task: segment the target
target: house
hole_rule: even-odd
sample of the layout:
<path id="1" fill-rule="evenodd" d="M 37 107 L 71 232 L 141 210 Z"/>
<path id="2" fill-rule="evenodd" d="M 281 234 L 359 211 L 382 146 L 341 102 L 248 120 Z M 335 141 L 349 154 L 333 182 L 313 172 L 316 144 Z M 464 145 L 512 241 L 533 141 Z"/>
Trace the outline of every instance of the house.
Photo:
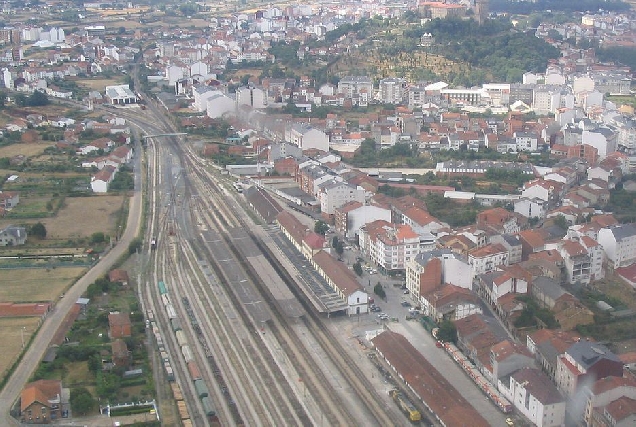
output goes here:
<path id="1" fill-rule="evenodd" d="M 503 394 L 508 394 L 514 406 L 537 427 L 548 427 L 564 425 L 565 421 L 566 407 L 566 401 L 555 386 L 545 374 L 538 369 L 527 367 L 514 372 L 509 378 L 509 392 Z"/>
<path id="2" fill-rule="evenodd" d="M 579 283 L 585 285 L 589 284 L 591 281 L 591 257 L 587 250 L 582 244 L 577 241 L 564 241 L 560 249 L 560 253 L 564 261 L 564 267 L 566 274 L 568 283 L 571 284 Z"/>
<path id="3" fill-rule="evenodd" d="M 491 382 L 499 387 L 502 383 L 506 385 L 509 376 L 520 369 L 528 367 L 534 367 L 535 361 L 534 357 L 525 346 L 514 343 L 510 340 L 506 339 L 492 346 L 490 352 L 490 363 L 492 367 L 492 373 Z"/>
<path id="4" fill-rule="evenodd" d="M 449 284 L 445 284 L 423 295 L 421 299 L 423 312 L 437 322 L 448 320 L 454 321 L 482 311 L 478 296 L 468 289 Z"/>
<path id="5" fill-rule="evenodd" d="M 555 381 L 559 390 L 569 398 L 573 398 L 584 384 L 594 382 L 600 379 L 612 376 L 619 377 L 623 377 L 623 364 L 617 356 L 613 353 L 604 345 L 599 343 L 586 341 L 580 341 L 575 343 L 567 349 L 565 353 L 561 355 L 557 358 Z"/>
<path id="6" fill-rule="evenodd" d="M 545 239 L 543 234 L 538 230 L 529 229 L 531 230 L 524 230 L 519 233 L 518 237 L 521 243 L 522 247 L 522 258 L 524 261 L 529 259 L 531 254 L 543 251 L 545 248 Z"/>
<path id="7" fill-rule="evenodd" d="M 27 233 L 25 227 L 23 227 L 10 225 L 0 230 L 0 246 L 16 246 L 25 244 L 27 240 Z"/>
<path id="8" fill-rule="evenodd" d="M 127 271 L 123 269 L 112 269 L 108 274 L 109 281 L 113 283 L 118 283 L 122 285 L 123 286 L 127 286 L 129 281 L 129 279 Z"/>
<path id="9" fill-rule="evenodd" d="M 491 304 L 499 316 L 505 319 L 506 315 L 501 305 L 501 298 L 510 295 L 523 295 L 527 294 L 530 287 L 531 276 L 528 272 L 518 265 L 507 267 L 503 266 L 495 271 L 476 276 L 477 292 L 487 301 Z"/>
<path id="10" fill-rule="evenodd" d="M 544 276 L 534 277 L 532 282 L 531 293 L 534 298 L 538 301 L 541 306 L 549 309 L 553 309 L 560 297 L 567 293 L 556 280 Z"/>
<path id="11" fill-rule="evenodd" d="M 562 354 L 573 344 L 581 340 L 580 335 L 573 331 L 568 331 L 549 329 L 540 329 L 531 333 L 526 336 L 526 345 L 529 350 L 535 357 L 539 365 L 546 374 L 554 381 L 556 370 L 557 358 Z"/>
<path id="12" fill-rule="evenodd" d="M 112 339 L 130 337 L 132 333 L 132 327 L 130 319 L 128 313 L 115 312 L 111 312 L 108 316 L 109 328 L 109 337 Z"/>
<path id="13" fill-rule="evenodd" d="M 47 424 L 56 419 L 61 418 L 62 398 L 62 388 L 61 381 L 57 380 L 40 380 L 26 384 L 21 392 L 20 407 L 20 416 L 22 422 L 32 424 Z"/>
<path id="14" fill-rule="evenodd" d="M 91 188 L 93 192 L 98 193 L 104 193 L 108 192 L 109 185 L 113 180 L 115 176 L 117 169 L 112 166 L 106 166 L 91 177 Z"/>
<path id="15" fill-rule="evenodd" d="M 500 244 L 507 249 L 509 254 L 508 261 L 510 265 L 518 263 L 522 261 L 522 257 L 523 249 L 521 241 L 516 236 L 505 234 L 500 235 L 495 235 L 490 238 L 490 243 L 496 243 Z"/>
<path id="16" fill-rule="evenodd" d="M 0 191 L 0 207 L 6 210 L 9 210 L 16 206 L 19 202 L 19 193 L 11 191 Z"/>
<path id="17" fill-rule="evenodd" d="M 598 243 L 603 247 L 606 256 L 612 268 L 617 268 L 629 266 L 636 261 L 636 227 L 632 224 L 622 224 L 607 228 L 603 228 L 598 231 Z"/>
<path id="18" fill-rule="evenodd" d="M 507 266 L 509 254 L 507 249 L 503 245 L 496 243 L 472 250 L 468 255 L 468 262 L 472 269 L 472 277 L 485 273 L 493 271 L 498 267 L 502 265 Z"/>
<path id="19" fill-rule="evenodd" d="M 582 395 L 585 396 L 585 409 L 579 414 L 584 426 L 634 426 L 636 421 L 633 415 L 636 410 L 634 403 L 636 400 L 636 380 L 631 376 L 618 377 L 614 376 L 603 378 L 591 384 L 586 385 Z"/>
<path id="20" fill-rule="evenodd" d="M 115 367 L 119 367 L 128 368 L 132 362 L 132 358 L 131 353 L 128 349 L 125 341 L 120 339 L 115 339 L 111 344 L 112 363 Z"/>
<path id="21" fill-rule="evenodd" d="M 515 234 L 520 231 L 520 227 L 517 216 L 510 212 L 502 208 L 493 208 L 480 212 L 477 216 L 477 226 L 483 229 L 488 228 L 502 234 Z"/>
<path id="22" fill-rule="evenodd" d="M 329 152 L 329 137 L 326 133 L 307 124 L 295 123 L 285 132 L 285 140 L 298 147 L 302 150 L 317 149 L 325 152 Z"/>
<path id="23" fill-rule="evenodd" d="M 494 322 L 481 314 L 473 314 L 455 322 L 458 337 L 457 344 L 458 348 L 475 364 L 478 370 L 488 378 L 492 378 L 492 368 L 490 358 L 490 354 L 492 346 L 508 338 L 507 331 L 496 322 Z"/>

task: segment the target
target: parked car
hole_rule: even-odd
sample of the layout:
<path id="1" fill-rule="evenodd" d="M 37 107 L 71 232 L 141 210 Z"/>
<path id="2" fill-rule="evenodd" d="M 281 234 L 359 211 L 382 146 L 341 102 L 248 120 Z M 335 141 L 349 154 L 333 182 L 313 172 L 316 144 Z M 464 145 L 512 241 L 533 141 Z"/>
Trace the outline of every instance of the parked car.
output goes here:
<path id="1" fill-rule="evenodd" d="M 403 292 L 403 294 L 408 294 L 411 292 L 407 289 L 406 288 Z"/>

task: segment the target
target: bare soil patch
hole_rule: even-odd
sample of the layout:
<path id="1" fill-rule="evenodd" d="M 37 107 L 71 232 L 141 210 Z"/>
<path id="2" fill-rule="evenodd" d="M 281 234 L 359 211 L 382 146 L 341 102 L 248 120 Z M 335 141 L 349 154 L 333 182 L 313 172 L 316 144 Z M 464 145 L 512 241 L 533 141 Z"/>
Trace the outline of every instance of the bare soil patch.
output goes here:
<path id="1" fill-rule="evenodd" d="M 36 317 L 21 317 L 17 318 L 0 318 L 0 340 L 2 340 L 2 350 L 0 353 L 0 380 L 6 376 L 8 370 L 13 364 L 22 350 L 22 337 L 26 344 L 37 329 L 40 319 Z"/>
<path id="2" fill-rule="evenodd" d="M 95 79 L 80 79 L 76 80 L 76 83 L 89 89 L 97 91 L 104 92 L 106 86 L 118 85 L 123 83 L 124 79 L 119 76 L 108 79 L 99 78 Z"/>
<path id="3" fill-rule="evenodd" d="M 112 235 L 118 219 L 118 211 L 122 208 L 124 200 L 124 196 L 102 196 L 67 198 L 65 200 L 65 207 L 60 210 L 55 218 L 49 218 L 42 220 L 47 230 L 47 238 L 58 239 L 65 239 L 83 237 L 89 237 L 96 232 L 102 232 L 109 235 Z"/>
<path id="4" fill-rule="evenodd" d="M 53 269 L 37 268 L 14 269 L 2 271 L 2 286 L 0 286 L 0 301 L 7 302 L 27 302 L 52 301 L 59 297 L 74 281 L 86 271 L 86 267 L 61 267 Z"/>

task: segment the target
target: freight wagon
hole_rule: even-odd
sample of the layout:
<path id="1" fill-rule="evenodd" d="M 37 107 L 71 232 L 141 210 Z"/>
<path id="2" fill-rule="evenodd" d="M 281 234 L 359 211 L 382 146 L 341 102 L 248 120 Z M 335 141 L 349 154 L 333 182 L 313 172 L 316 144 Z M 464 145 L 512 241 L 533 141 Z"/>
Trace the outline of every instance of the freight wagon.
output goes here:
<path id="1" fill-rule="evenodd" d="M 187 365 L 190 375 L 191 379 L 194 381 L 198 380 L 203 378 L 202 377 L 200 371 L 196 362 L 192 361 L 187 363 Z"/>
<path id="2" fill-rule="evenodd" d="M 174 308 L 171 304 L 167 304 L 169 305 L 166 305 L 166 311 L 169 319 L 174 319 L 178 317 Z"/>
<path id="3" fill-rule="evenodd" d="M 185 334 L 182 330 L 178 330 L 180 331 L 177 331 L 175 335 L 176 335 L 177 342 L 179 346 L 184 346 L 188 344 L 187 338 Z"/>
<path id="4" fill-rule="evenodd" d="M 194 382 L 195 389 L 199 398 L 203 398 L 209 396 L 209 392 L 207 387 L 202 379 L 199 379 L 195 381 Z"/>
<path id="5" fill-rule="evenodd" d="M 183 395 L 179 385 L 175 382 L 174 382 L 170 384 L 173 394 L 174 399 L 177 401 L 183 400 Z"/>
<path id="6" fill-rule="evenodd" d="M 165 306 L 172 305 L 169 297 L 167 294 L 163 294 L 161 295 L 162 303 Z"/>
<path id="7" fill-rule="evenodd" d="M 205 397 L 201 399 L 202 407 L 203 405 L 204 413 L 208 416 L 214 416 L 215 414 L 215 410 L 214 406 L 210 397 Z"/>
<path id="8" fill-rule="evenodd" d="M 163 351 L 161 351 L 160 354 L 160 356 L 163 362 L 169 361 L 169 356 L 167 352 Z"/>
<path id="9" fill-rule="evenodd" d="M 187 419 L 191 418 L 190 417 L 186 404 L 183 400 L 177 402 L 177 404 L 179 415 L 181 420 Z"/>
<path id="10" fill-rule="evenodd" d="M 187 345 L 185 345 L 181 347 L 181 348 L 184 359 L 186 362 L 190 362 L 193 361 L 193 357 L 192 352 L 189 346 Z"/>
<path id="11" fill-rule="evenodd" d="M 164 362 L 164 366 L 166 374 L 168 381 L 175 381 L 174 372 L 169 362 Z"/>
<path id="12" fill-rule="evenodd" d="M 175 318 L 174 319 L 170 319 L 171 326 L 173 331 L 175 332 L 183 330 L 182 329 L 181 324 L 179 320 L 180 319 Z"/>
<path id="13" fill-rule="evenodd" d="M 165 283 L 163 281 L 159 281 L 161 282 L 158 282 L 159 291 L 161 295 L 167 294 L 167 291 Z"/>

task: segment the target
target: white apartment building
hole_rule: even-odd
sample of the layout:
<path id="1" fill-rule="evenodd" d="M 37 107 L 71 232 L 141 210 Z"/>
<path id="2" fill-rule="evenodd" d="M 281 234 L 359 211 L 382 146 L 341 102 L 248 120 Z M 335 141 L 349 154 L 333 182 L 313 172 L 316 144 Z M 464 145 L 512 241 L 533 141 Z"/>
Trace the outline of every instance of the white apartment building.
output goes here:
<path id="1" fill-rule="evenodd" d="M 373 93 L 373 81 L 367 76 L 346 76 L 338 82 L 338 92 L 344 95 L 346 99 L 352 99 L 354 104 L 354 105 L 367 106 L 369 101 L 372 97 Z"/>
<path id="2" fill-rule="evenodd" d="M 624 224 L 606 228 L 600 229 L 598 233 L 598 241 L 602 246 L 604 250 L 611 267 L 616 268 L 624 267 L 633 264 L 636 260 L 636 227 L 632 224 Z"/>
<path id="3" fill-rule="evenodd" d="M 386 78 L 380 80 L 379 85 L 379 101 L 383 103 L 392 104 L 398 105 L 403 103 L 405 96 L 405 90 L 406 80 L 402 78 Z"/>
<path id="4" fill-rule="evenodd" d="M 535 133 L 527 132 L 514 132 L 513 137 L 515 141 L 517 151 L 537 151 L 539 138 Z"/>
<path id="5" fill-rule="evenodd" d="M 303 150 L 313 149 L 317 149 L 325 152 L 329 151 L 329 136 L 320 130 L 304 124 L 299 124 L 295 123 L 286 130 L 285 140 L 297 146 Z"/>
<path id="6" fill-rule="evenodd" d="M 585 285 L 589 284 L 591 280 L 591 260 L 586 248 L 581 245 L 578 241 L 564 241 L 559 250 L 564 262 L 564 267 L 567 277 L 568 283 L 572 284 L 579 283 Z"/>
<path id="7" fill-rule="evenodd" d="M 373 263 L 386 272 L 404 270 L 407 262 L 419 253 L 419 236 L 407 225 L 400 225 L 378 220 L 361 227 L 359 238 L 359 244 L 362 252 L 368 255 Z"/>
<path id="8" fill-rule="evenodd" d="M 471 267 L 472 275 L 473 279 L 477 275 L 493 271 L 500 265 L 508 266 L 508 258 L 509 254 L 507 249 L 500 244 L 496 243 L 497 244 L 491 244 L 477 249 L 470 252 L 468 256 L 468 263 Z"/>
<path id="9" fill-rule="evenodd" d="M 550 380 L 540 369 L 530 368 L 525 368 L 517 371 L 510 376 L 509 391 L 513 405 L 527 418 L 538 427 L 551 427 L 564 425 L 566 408 L 566 402 L 564 398 Z"/>
<path id="10" fill-rule="evenodd" d="M 250 87 L 242 87 L 236 91 L 237 103 L 239 105 L 244 105 L 249 106 L 256 109 L 260 109 L 268 107 L 267 96 L 267 92 L 262 89 L 258 88 Z"/>
<path id="11" fill-rule="evenodd" d="M 580 239 L 580 243 L 587 251 L 590 258 L 590 281 L 601 280 L 605 275 L 605 271 L 603 267 L 603 263 L 605 259 L 605 254 L 601 245 L 595 240 L 588 236 L 583 235 Z"/>
<path id="12" fill-rule="evenodd" d="M 336 209 L 352 201 L 364 203 L 365 190 L 361 187 L 357 187 L 342 181 L 330 180 L 320 185 L 320 190 L 319 197 L 321 205 L 321 211 L 323 214 L 334 215 Z"/>

